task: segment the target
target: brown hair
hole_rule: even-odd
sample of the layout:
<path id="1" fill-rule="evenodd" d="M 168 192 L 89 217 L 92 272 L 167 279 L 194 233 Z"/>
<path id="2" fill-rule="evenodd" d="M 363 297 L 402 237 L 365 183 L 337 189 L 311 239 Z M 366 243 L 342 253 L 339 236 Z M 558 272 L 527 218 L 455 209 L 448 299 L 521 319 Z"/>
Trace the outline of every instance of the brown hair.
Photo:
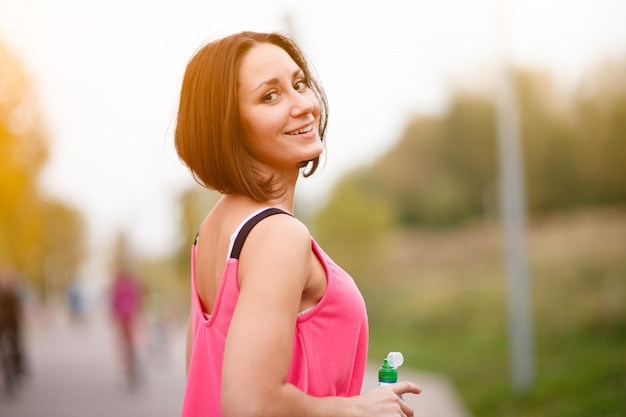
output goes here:
<path id="1" fill-rule="evenodd" d="M 327 124 L 328 108 L 326 96 L 321 86 L 314 76 L 303 53 L 293 40 L 281 33 L 261 33 L 245 31 L 209 43 L 197 51 L 187 65 L 182 84 L 175 135 L 175 145 L 179 157 L 190 170 L 195 180 L 202 185 L 225 194 L 236 193 L 246 195 L 258 201 L 268 201 L 283 190 L 275 190 L 275 178 L 262 178 L 255 170 L 251 155 L 246 151 L 242 138 L 238 107 L 237 80 L 240 63 L 247 52 L 257 43 L 271 43 L 285 50 L 302 70 L 309 85 L 320 102 L 320 137 L 323 142 Z M 303 175 L 307 177 L 313 174 L 319 166 L 319 157 L 302 163 Z"/>

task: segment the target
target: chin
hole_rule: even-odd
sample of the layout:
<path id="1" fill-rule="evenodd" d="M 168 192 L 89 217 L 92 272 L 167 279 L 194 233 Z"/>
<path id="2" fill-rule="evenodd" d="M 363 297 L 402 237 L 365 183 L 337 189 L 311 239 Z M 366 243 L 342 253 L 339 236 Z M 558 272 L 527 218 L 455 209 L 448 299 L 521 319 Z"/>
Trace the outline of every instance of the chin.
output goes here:
<path id="1" fill-rule="evenodd" d="M 312 147 L 311 156 L 306 160 L 311 160 L 316 158 L 320 156 L 324 150 L 324 146 L 322 141 L 318 139 L 318 140 L 315 144 L 313 149 Z"/>

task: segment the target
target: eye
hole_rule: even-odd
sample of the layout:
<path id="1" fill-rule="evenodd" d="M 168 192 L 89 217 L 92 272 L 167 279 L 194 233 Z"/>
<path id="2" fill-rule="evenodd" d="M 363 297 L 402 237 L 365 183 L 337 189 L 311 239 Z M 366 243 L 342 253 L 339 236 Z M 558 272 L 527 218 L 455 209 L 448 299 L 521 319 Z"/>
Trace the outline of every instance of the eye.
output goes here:
<path id="1" fill-rule="evenodd" d="M 308 84 L 306 80 L 298 80 L 294 85 L 294 89 L 297 91 L 303 91 L 307 89 L 308 88 Z"/>
<path id="2" fill-rule="evenodd" d="M 263 96 L 261 100 L 264 103 L 268 103 L 274 101 L 277 97 L 278 93 L 276 91 L 272 91 L 270 92 L 269 92 L 264 95 Z"/>

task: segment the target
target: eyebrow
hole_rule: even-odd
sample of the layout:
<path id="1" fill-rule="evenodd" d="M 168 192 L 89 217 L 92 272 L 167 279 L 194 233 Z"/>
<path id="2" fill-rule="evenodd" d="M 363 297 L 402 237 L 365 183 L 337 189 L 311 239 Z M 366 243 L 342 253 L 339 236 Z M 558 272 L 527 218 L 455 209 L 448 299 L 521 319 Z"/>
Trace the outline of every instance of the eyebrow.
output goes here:
<path id="1" fill-rule="evenodd" d="M 260 84 L 256 88 L 251 91 L 254 92 L 267 85 L 273 85 L 279 83 L 279 77 L 275 77 L 268 80 L 264 81 Z M 293 72 L 292 77 L 292 78 L 296 78 L 300 73 L 304 74 L 304 71 L 300 68 L 299 68 Z"/>

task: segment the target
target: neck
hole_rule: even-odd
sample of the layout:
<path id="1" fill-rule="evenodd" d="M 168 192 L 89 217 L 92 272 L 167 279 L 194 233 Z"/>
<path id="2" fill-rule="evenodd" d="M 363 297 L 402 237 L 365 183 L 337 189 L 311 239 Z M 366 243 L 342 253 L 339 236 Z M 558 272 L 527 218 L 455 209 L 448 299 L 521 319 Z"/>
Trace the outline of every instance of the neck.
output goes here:
<path id="1" fill-rule="evenodd" d="M 267 201 L 269 205 L 280 208 L 292 214 L 294 213 L 295 188 L 295 183 L 290 183 L 285 185 L 285 193 L 281 196 L 275 199 Z"/>
<path id="2" fill-rule="evenodd" d="M 294 215 L 294 206 L 295 184 L 286 184 L 284 190 L 286 191 L 279 197 L 265 201 L 260 202 L 255 200 L 248 196 L 240 194 L 225 194 L 220 200 L 221 202 L 226 201 L 230 201 L 230 204 L 234 204 L 241 207 L 243 206 L 248 207 L 248 210 L 257 209 L 269 206 L 279 208 L 288 212 Z"/>
<path id="3" fill-rule="evenodd" d="M 299 169 L 292 172 L 282 172 L 280 175 L 281 180 L 278 189 L 283 189 L 285 193 L 275 199 L 267 201 L 268 204 L 285 210 L 293 214 L 294 207 L 296 183 L 299 177 Z"/>

